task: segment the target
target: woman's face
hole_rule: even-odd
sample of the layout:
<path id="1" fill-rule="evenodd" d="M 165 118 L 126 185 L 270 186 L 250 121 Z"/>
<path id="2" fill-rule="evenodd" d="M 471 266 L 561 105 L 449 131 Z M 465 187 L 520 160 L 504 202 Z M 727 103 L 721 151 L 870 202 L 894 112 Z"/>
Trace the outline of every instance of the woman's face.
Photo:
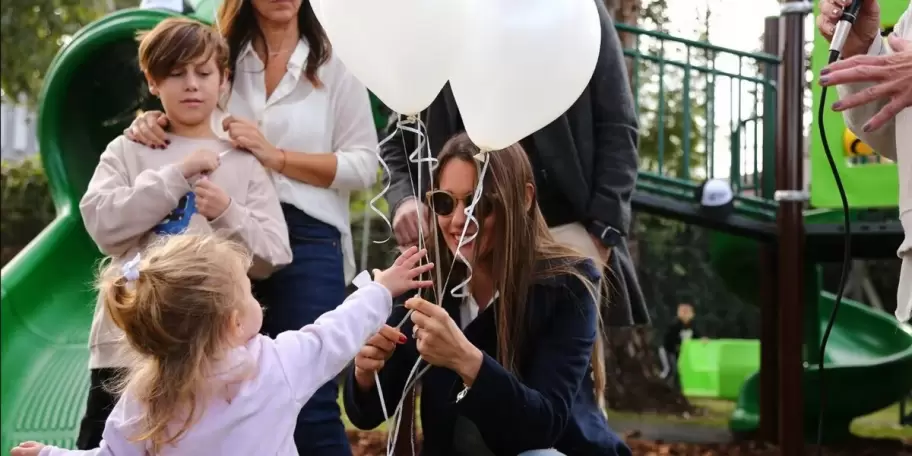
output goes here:
<path id="1" fill-rule="evenodd" d="M 296 20 L 298 15 L 299 10 L 302 4 L 302 0 L 250 0 L 258 16 L 272 23 L 283 24 Z"/>
<path id="2" fill-rule="evenodd" d="M 474 193 L 478 170 L 474 164 L 458 159 L 453 159 L 445 164 L 439 175 L 439 188 L 432 197 L 431 203 L 432 209 L 436 215 L 438 225 L 447 246 L 451 252 L 455 254 L 466 221 L 465 208 L 471 203 Z M 492 240 L 493 226 L 495 222 L 493 212 L 489 210 L 489 214 L 484 218 L 484 231 L 475 238 L 481 241 L 481 247 L 474 241 L 464 244 L 459 251 L 471 265 L 475 264 L 475 259 L 489 253 Z M 478 228 L 475 224 L 469 224 L 465 234 L 466 238 L 477 232 Z M 476 206 L 475 217 L 480 217 Z M 483 189 L 485 193 L 491 191 Z"/>

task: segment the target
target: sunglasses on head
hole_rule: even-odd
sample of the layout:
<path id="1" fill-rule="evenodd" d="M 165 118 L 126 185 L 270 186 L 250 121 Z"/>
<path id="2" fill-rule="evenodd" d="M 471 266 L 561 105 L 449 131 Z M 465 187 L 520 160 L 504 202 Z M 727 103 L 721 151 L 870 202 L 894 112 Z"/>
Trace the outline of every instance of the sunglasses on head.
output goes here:
<path id="1" fill-rule="evenodd" d="M 462 196 L 458 197 L 445 190 L 435 190 L 427 193 L 426 197 L 431 210 L 438 216 L 451 216 L 460 202 L 462 202 L 464 208 L 469 207 L 474 200 L 474 191 Z M 491 199 L 489 195 L 482 194 L 475 209 L 476 216 L 483 216 L 491 209 Z"/>

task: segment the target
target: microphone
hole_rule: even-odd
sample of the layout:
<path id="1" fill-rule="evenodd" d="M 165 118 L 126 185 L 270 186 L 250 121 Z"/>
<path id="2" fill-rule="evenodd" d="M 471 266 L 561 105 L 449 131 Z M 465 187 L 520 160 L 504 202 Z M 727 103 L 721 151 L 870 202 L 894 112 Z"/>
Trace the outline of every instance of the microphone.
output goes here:
<path id="1" fill-rule="evenodd" d="M 857 18 L 858 13 L 862 6 L 864 0 L 853 0 L 851 4 L 843 10 L 842 16 L 836 24 L 835 29 L 829 50 L 830 50 L 830 62 L 835 61 L 840 55 L 847 38 Z"/>

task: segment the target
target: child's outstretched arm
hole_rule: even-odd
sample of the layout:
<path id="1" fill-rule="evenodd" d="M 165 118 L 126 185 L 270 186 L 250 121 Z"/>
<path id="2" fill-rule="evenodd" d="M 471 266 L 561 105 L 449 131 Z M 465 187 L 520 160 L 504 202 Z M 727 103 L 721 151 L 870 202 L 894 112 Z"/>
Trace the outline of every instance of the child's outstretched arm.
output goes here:
<path id="1" fill-rule="evenodd" d="M 374 271 L 374 281 L 364 286 L 350 296 L 337 308 L 322 315 L 314 324 L 308 325 L 298 331 L 289 331 L 279 334 L 275 341 L 278 357 L 296 399 L 304 404 L 318 388 L 338 375 L 355 356 L 368 339 L 384 324 L 392 309 L 392 298 L 412 289 L 431 287 L 432 281 L 415 280 L 422 274 L 434 268 L 432 263 L 416 266 L 427 252 L 413 247 L 401 255 L 390 268 L 384 271 Z"/>
<path id="2" fill-rule="evenodd" d="M 70 450 L 34 442 L 23 442 L 9 452 L 11 456 L 146 456 L 146 447 L 144 443 L 131 441 L 124 433 L 124 429 L 129 427 L 123 398 L 117 402 L 106 422 L 99 448 L 88 450 Z"/>
<path id="3" fill-rule="evenodd" d="M 140 172 L 132 183 L 124 161 L 125 153 L 129 153 L 131 143 L 122 136 L 112 141 L 102 155 L 80 204 L 80 210 L 88 233 L 106 255 L 121 255 L 136 245 L 140 237 L 164 219 L 177 206 L 180 199 L 192 189 L 179 167 L 173 164 L 159 169 L 150 169 Z"/>
<path id="4" fill-rule="evenodd" d="M 254 278 L 266 278 L 275 270 L 291 262 L 292 256 L 286 222 L 273 184 L 263 167 L 257 163 L 251 169 L 251 176 L 246 203 L 242 205 L 233 200 L 221 215 L 212 220 L 211 224 L 215 229 L 224 231 L 230 236 L 241 242 L 249 248 L 254 258 L 253 264 L 250 270 L 250 276 Z"/>

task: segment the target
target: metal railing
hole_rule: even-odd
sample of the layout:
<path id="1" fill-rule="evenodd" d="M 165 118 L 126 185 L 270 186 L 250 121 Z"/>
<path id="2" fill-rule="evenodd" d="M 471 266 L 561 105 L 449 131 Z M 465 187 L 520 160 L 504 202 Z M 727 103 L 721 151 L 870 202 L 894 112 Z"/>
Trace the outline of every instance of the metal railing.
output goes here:
<path id="1" fill-rule="evenodd" d="M 617 29 L 625 43 L 633 43 L 624 49 L 631 75 L 631 82 L 640 123 L 640 189 L 672 197 L 689 196 L 702 180 L 721 177 L 729 181 L 739 200 L 761 212 L 767 212 L 768 200 L 772 195 L 775 141 L 777 57 L 762 53 L 748 53 L 618 23 Z"/>

